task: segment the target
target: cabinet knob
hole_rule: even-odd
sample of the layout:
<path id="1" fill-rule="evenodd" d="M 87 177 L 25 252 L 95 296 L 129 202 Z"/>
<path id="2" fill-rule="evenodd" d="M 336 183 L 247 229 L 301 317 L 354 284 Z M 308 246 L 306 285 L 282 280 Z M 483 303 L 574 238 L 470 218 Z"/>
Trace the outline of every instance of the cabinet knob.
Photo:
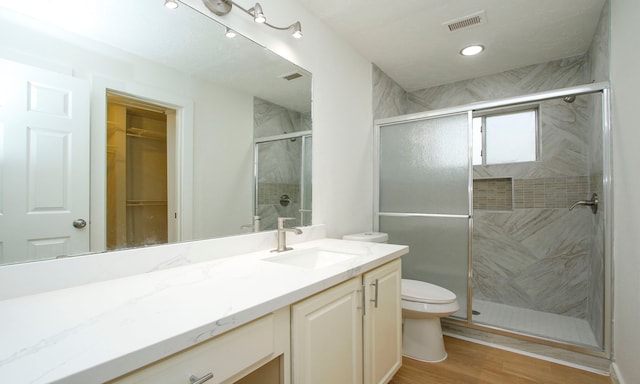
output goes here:
<path id="1" fill-rule="evenodd" d="M 196 377 L 195 375 L 191 375 L 189 379 L 191 384 L 201 384 L 209 380 L 215 376 L 211 372 L 207 374 L 200 378 Z"/>

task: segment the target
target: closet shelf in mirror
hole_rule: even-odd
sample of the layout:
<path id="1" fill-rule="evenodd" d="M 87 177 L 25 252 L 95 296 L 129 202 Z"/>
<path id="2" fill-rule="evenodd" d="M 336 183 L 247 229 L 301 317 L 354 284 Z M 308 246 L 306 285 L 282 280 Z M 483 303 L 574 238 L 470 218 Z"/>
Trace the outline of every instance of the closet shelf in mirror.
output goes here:
<path id="1" fill-rule="evenodd" d="M 128 208 L 129 207 L 153 206 L 165 206 L 167 205 L 167 201 L 157 200 L 127 200 L 126 204 Z"/>
<path id="2" fill-rule="evenodd" d="M 157 140 L 163 140 L 163 141 L 167 139 L 166 131 L 164 132 L 154 131 L 141 128 L 129 127 L 131 128 L 127 128 L 127 136 L 141 138 Z"/>

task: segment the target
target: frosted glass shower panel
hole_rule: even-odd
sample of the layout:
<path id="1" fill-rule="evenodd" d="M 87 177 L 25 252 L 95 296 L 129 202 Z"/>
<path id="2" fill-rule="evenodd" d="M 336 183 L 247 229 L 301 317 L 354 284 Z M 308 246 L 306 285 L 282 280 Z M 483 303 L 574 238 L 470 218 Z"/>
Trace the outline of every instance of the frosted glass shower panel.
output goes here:
<path id="1" fill-rule="evenodd" d="M 468 114 L 464 113 L 455 115 L 399 123 L 380 127 L 379 184 L 380 201 L 379 208 L 381 212 L 448 214 L 468 215 L 469 209 L 468 185 L 469 181 L 469 135 Z"/>
<path id="2" fill-rule="evenodd" d="M 403 278 L 429 282 L 448 289 L 456 294 L 460 309 L 454 316 L 463 319 L 467 318 L 467 292 L 469 264 L 469 220 L 465 218 L 419 217 L 405 217 L 383 216 L 379 218 L 379 228 L 381 232 L 389 233 L 389 243 L 409 245 L 410 253 L 402 257 L 402 274 Z"/>

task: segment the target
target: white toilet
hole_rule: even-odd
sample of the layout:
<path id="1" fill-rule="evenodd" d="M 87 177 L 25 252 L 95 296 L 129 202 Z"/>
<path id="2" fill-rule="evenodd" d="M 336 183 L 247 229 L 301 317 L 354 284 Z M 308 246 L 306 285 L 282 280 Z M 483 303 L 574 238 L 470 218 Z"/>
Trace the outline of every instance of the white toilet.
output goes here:
<path id="1" fill-rule="evenodd" d="M 459 307 L 456 296 L 453 292 L 433 284 L 416 280 L 402 279 L 401 291 L 402 301 L 403 331 L 403 355 L 410 358 L 425 362 L 439 362 L 445 360 L 447 356 L 443 340 L 440 319 L 458 311 Z M 363 241 L 385 243 L 389 237 L 386 233 L 372 232 L 366 232 L 351 235 L 347 235 L 342 238 L 348 240 Z"/>
<path id="2" fill-rule="evenodd" d="M 436 285 L 416 280 L 402 279 L 401 293 L 402 297 L 403 329 L 403 355 L 424 362 L 440 362 L 447 358 L 443 340 L 440 319 L 458 311 L 459 307 L 455 293 Z"/>

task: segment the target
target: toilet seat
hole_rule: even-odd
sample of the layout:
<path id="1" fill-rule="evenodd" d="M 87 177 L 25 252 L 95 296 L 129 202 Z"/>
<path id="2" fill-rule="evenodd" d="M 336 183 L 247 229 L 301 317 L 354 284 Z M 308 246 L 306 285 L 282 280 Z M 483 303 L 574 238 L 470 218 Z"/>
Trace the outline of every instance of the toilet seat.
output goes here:
<path id="1" fill-rule="evenodd" d="M 421 303 L 438 304 L 448 304 L 456 301 L 456 295 L 452 292 L 439 286 L 425 282 L 407 279 L 402 279 L 401 294 L 403 300 Z"/>

